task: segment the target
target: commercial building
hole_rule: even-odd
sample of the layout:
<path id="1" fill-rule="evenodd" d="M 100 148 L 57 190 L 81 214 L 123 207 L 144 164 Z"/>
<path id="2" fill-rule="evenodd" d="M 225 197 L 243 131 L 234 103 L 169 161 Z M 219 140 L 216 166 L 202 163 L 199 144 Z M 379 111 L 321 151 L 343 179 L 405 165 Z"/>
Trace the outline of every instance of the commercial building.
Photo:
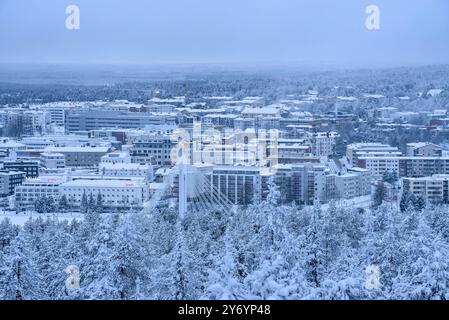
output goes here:
<path id="1" fill-rule="evenodd" d="M 103 156 L 109 152 L 109 147 L 91 147 L 87 146 L 85 147 L 49 147 L 45 149 L 45 153 L 57 153 L 65 155 L 65 165 L 69 167 L 82 167 L 97 166 L 101 161 Z"/>
<path id="2" fill-rule="evenodd" d="M 176 114 L 154 114 L 138 112 L 117 111 L 109 110 L 86 110 L 88 111 L 71 112 L 66 115 L 66 130 L 70 132 L 79 131 L 87 131 L 105 128 L 118 128 L 122 129 L 137 128 L 143 128 L 149 125 L 173 125 L 177 123 L 177 118 Z"/>
<path id="3" fill-rule="evenodd" d="M 133 163 L 147 164 L 151 164 L 159 166 L 168 166 L 172 164 L 171 159 L 171 154 L 172 150 L 175 145 L 175 142 L 171 140 L 170 136 L 166 134 L 155 134 L 151 135 L 143 136 L 133 141 L 133 146 L 130 151 L 131 157 Z"/>
<path id="4" fill-rule="evenodd" d="M 103 202 L 106 207 L 125 208 L 131 206 L 140 206 L 149 198 L 149 186 L 145 183 L 143 179 L 129 178 L 131 179 L 91 179 L 83 178 L 66 182 L 60 185 L 60 194 L 66 196 L 70 205 L 74 207 L 80 207 L 82 202 L 83 195 L 89 196 L 92 194 L 95 198 L 98 194 L 102 195 Z"/>
<path id="5" fill-rule="evenodd" d="M 101 163 L 108 163 L 112 164 L 123 163 L 131 163 L 131 157 L 129 153 L 127 152 L 111 152 L 113 153 L 109 153 L 101 157 Z"/>
<path id="6" fill-rule="evenodd" d="M 15 196 L 16 202 L 16 206 L 18 209 L 27 208 L 33 207 L 36 200 L 43 197 L 52 198 L 57 202 L 61 195 L 60 192 L 59 187 L 62 183 L 66 182 L 66 178 L 59 176 L 41 176 L 38 178 L 33 178 L 25 180 L 22 185 L 16 187 Z"/>
<path id="7" fill-rule="evenodd" d="M 154 177 L 153 168 L 152 164 L 147 164 L 143 165 L 135 163 L 116 163 L 102 162 L 99 166 L 99 174 L 104 176 L 123 177 L 141 177 L 146 179 L 152 181 Z"/>

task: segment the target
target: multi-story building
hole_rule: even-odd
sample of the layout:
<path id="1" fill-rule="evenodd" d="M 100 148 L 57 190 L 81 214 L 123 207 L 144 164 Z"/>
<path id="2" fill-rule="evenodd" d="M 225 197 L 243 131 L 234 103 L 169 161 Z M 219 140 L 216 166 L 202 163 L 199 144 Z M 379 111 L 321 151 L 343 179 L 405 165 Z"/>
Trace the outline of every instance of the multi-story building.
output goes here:
<path id="1" fill-rule="evenodd" d="M 36 134 L 41 134 L 46 132 L 47 126 L 50 122 L 50 118 L 49 113 L 43 110 L 32 110 L 28 111 L 25 111 L 23 114 L 24 119 L 23 124 L 23 130 L 25 134 L 33 135 Z"/>
<path id="2" fill-rule="evenodd" d="M 109 147 L 87 147 L 49 147 L 45 149 L 45 152 L 50 153 L 57 153 L 65 155 L 65 165 L 69 167 L 83 167 L 96 166 L 100 163 L 103 156 L 109 152 Z"/>
<path id="3" fill-rule="evenodd" d="M 133 112 L 105 110 L 86 110 L 88 111 L 73 112 L 66 114 L 66 130 L 70 132 L 81 131 L 87 131 L 105 128 L 119 128 L 123 129 L 134 128 L 143 128 L 149 125 L 173 125 L 177 123 L 177 118 L 176 114 L 154 114 Z"/>
<path id="4" fill-rule="evenodd" d="M 142 206 L 143 203 L 148 200 L 149 194 L 149 187 L 143 179 L 134 178 L 126 179 L 90 179 L 84 178 L 66 182 L 60 185 L 60 194 L 66 196 L 70 205 L 74 207 L 80 207 L 82 202 L 83 195 L 96 197 L 101 194 L 104 206 L 108 207 L 125 208 L 131 206 Z"/>
<path id="5" fill-rule="evenodd" d="M 103 155 L 101 159 L 101 163 L 108 163 L 112 164 L 123 163 L 131 163 L 131 157 L 129 153 L 127 152 L 114 152 Z"/>
<path id="6" fill-rule="evenodd" d="M 59 187 L 62 183 L 66 182 L 66 178 L 59 176 L 41 176 L 38 178 L 33 178 L 25 180 L 22 185 L 16 187 L 15 195 L 16 203 L 17 208 L 21 209 L 26 208 L 33 207 L 36 200 L 43 197 L 52 198 L 56 201 L 60 198 L 61 194 L 60 193 Z"/>
<path id="7" fill-rule="evenodd" d="M 339 135 L 335 132 L 319 132 L 315 133 L 308 133 L 307 136 L 311 144 L 312 148 L 312 153 L 317 156 L 328 156 L 333 155 L 337 136 Z"/>
<path id="8" fill-rule="evenodd" d="M 434 176 L 415 178 L 403 178 L 402 181 L 403 191 L 407 191 L 417 196 L 423 197 L 427 201 L 431 203 L 449 203 L 449 175 L 434 175 Z"/>
<path id="9" fill-rule="evenodd" d="M 359 167 L 369 169 L 373 179 L 380 180 L 386 170 L 397 173 L 399 177 L 423 177 L 438 174 L 449 174 L 449 157 L 427 157 L 420 156 L 416 157 L 362 157 L 358 159 Z"/>
<path id="10" fill-rule="evenodd" d="M 175 142 L 171 140 L 170 135 L 160 134 L 156 134 L 152 135 L 144 136 L 133 141 L 133 146 L 130 151 L 133 164 L 134 163 L 147 164 L 151 164 L 159 166 L 168 166 L 172 164 L 171 158 L 171 154 L 172 150 L 175 145 Z"/>
<path id="11" fill-rule="evenodd" d="M 16 171 L 2 170 L 0 170 L 0 197 L 3 197 L 8 196 L 14 194 L 15 188 L 21 184 L 25 178 L 25 173 Z"/>
<path id="12" fill-rule="evenodd" d="M 358 167 L 367 169 L 370 173 L 373 180 L 381 180 L 386 171 L 395 173 L 399 175 L 400 173 L 400 161 L 403 157 L 391 157 L 369 156 L 358 157 L 357 163 L 358 161 Z"/>
<path id="13" fill-rule="evenodd" d="M 3 162 L 3 169 L 9 171 L 18 171 L 23 172 L 25 173 L 27 178 L 33 178 L 38 176 L 39 174 L 39 160 L 33 161 L 28 161 L 18 160 L 16 161 L 7 161 Z"/>
<path id="14" fill-rule="evenodd" d="M 58 153 L 42 153 L 40 157 L 40 164 L 43 169 L 58 169 L 65 168 L 65 158 L 64 154 Z"/>
<path id="15" fill-rule="evenodd" d="M 385 144 L 379 143 L 355 143 L 353 144 L 347 145 L 346 150 L 346 156 L 350 165 L 355 167 L 360 166 L 358 161 L 360 157 L 397 157 L 402 155 L 398 148 L 389 146 Z"/>
<path id="16" fill-rule="evenodd" d="M 441 157 L 442 155 L 442 147 L 439 146 L 435 144 L 427 142 L 419 142 L 417 143 L 411 143 L 407 144 L 407 156 L 414 157 L 422 156 L 425 157 Z"/>
<path id="17" fill-rule="evenodd" d="M 300 204 L 310 205 L 327 202 L 326 189 L 326 178 L 327 170 L 324 165 L 308 163 L 303 164 L 287 165 L 279 165 L 275 175 L 275 181 L 277 185 L 279 185 L 282 197 L 286 203 L 293 202 Z M 266 188 L 269 177 L 268 176 L 264 176 L 262 187 L 263 187 L 262 195 L 266 197 L 268 189 Z"/>
<path id="18" fill-rule="evenodd" d="M 152 164 L 147 164 L 143 165 L 136 163 L 116 163 L 102 162 L 99 166 L 99 174 L 104 176 L 125 177 L 141 177 L 146 179 L 152 181 L 154 177 L 153 168 Z"/>
<path id="19" fill-rule="evenodd" d="M 402 177 L 420 177 L 431 176 L 437 174 L 449 174 L 449 157 L 425 157 L 420 156 L 416 157 L 404 157 L 400 159 L 400 166 L 399 175 Z"/>
<path id="20" fill-rule="evenodd" d="M 269 192 L 269 182 L 272 176 L 275 184 L 279 186 L 281 193 L 281 201 L 287 203 L 295 202 L 299 204 L 311 205 L 315 203 L 326 202 L 326 170 L 325 166 L 314 164 L 303 164 L 299 165 L 278 165 L 275 175 L 268 175 L 263 172 L 260 167 L 252 166 L 215 166 L 206 177 L 213 185 L 212 189 L 223 195 L 233 203 L 239 205 L 245 205 L 265 199 Z"/>
<path id="21" fill-rule="evenodd" d="M 336 174 L 334 180 L 335 178 L 335 193 L 336 199 L 349 199 L 357 197 L 365 196 L 371 194 L 371 178 L 369 170 L 354 168 L 353 169 L 344 174 Z"/>
<path id="22" fill-rule="evenodd" d="M 252 167 L 226 166 L 220 167 L 214 167 L 213 171 L 209 178 L 214 187 L 220 192 L 218 193 L 225 195 L 232 203 L 242 205 L 248 204 L 253 201 L 257 201 L 261 196 L 261 182 L 260 169 L 256 167 Z"/>

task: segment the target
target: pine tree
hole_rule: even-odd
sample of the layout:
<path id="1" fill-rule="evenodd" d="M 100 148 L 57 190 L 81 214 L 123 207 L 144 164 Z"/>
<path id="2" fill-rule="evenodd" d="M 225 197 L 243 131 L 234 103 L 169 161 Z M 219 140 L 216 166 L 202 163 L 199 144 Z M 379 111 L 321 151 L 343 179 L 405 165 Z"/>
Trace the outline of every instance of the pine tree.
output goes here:
<path id="1" fill-rule="evenodd" d="M 114 230 L 111 225 L 110 220 L 105 217 L 100 216 L 96 224 L 95 231 L 91 230 L 92 227 L 91 222 L 86 221 L 84 230 L 87 230 L 85 239 L 86 243 L 86 250 L 84 254 L 84 258 L 81 262 L 80 271 L 81 275 L 80 290 L 80 295 L 87 299 L 120 299 L 120 293 L 118 288 L 114 284 L 114 277 L 111 262 L 114 247 L 113 238 Z"/>
<path id="2" fill-rule="evenodd" d="M 214 268 L 208 271 L 208 282 L 206 285 L 205 294 L 204 298 L 218 300 L 235 300 L 242 299 L 244 296 L 243 284 L 239 276 L 237 262 L 237 254 L 232 240 L 228 232 L 227 232 L 224 238 L 225 245 L 222 256 L 218 260 L 218 264 L 214 265 Z"/>
<path id="3" fill-rule="evenodd" d="M 426 201 L 422 196 L 418 196 L 420 197 L 417 197 L 414 203 L 414 209 L 420 212 L 426 207 Z"/>
<path id="4" fill-rule="evenodd" d="M 386 197 L 386 188 L 383 182 L 381 181 L 377 183 L 373 197 L 373 207 L 376 208 L 380 206 L 384 201 Z"/>
<path id="5" fill-rule="evenodd" d="M 0 252 L 5 251 L 6 247 L 8 247 L 13 239 L 17 236 L 19 232 L 19 228 L 11 223 L 11 220 L 8 218 L 4 218 L 4 219 L 0 221 Z"/>
<path id="6" fill-rule="evenodd" d="M 150 270 L 147 261 L 148 253 L 145 239 L 137 222 L 132 215 L 122 215 L 119 224 L 118 228 L 114 235 L 112 252 L 110 259 L 111 276 L 115 287 L 118 291 L 120 299 L 130 299 L 137 294 L 137 280 L 141 281 L 138 289 L 143 296 L 146 290 L 142 283 L 149 285 L 150 277 Z"/>
<path id="7" fill-rule="evenodd" d="M 312 212 L 310 223 L 306 230 L 305 249 L 304 256 L 305 254 L 305 274 L 306 278 L 310 285 L 316 287 L 320 287 L 323 277 L 324 267 L 324 254 L 323 250 L 321 246 L 321 240 L 322 238 L 321 233 L 320 218 L 321 210 L 317 207 L 315 207 Z"/>
<path id="8" fill-rule="evenodd" d="M 32 300 L 45 298 L 41 289 L 41 280 L 40 275 L 25 240 L 20 233 L 12 242 L 5 258 L 5 265 L 3 279 L 4 291 L 4 295 L 3 299 L 8 300 Z"/>
<path id="9" fill-rule="evenodd" d="M 91 192 L 88 198 L 88 212 L 93 213 L 91 212 L 96 212 L 96 202 Z"/>
<path id="10" fill-rule="evenodd" d="M 46 201 L 44 197 L 38 197 L 35 202 L 34 205 L 36 212 L 40 213 L 44 213 L 46 210 L 46 206 L 45 201 Z"/>
<path id="11" fill-rule="evenodd" d="M 88 200 L 87 196 L 85 192 L 84 191 L 82 196 L 80 209 L 82 213 L 87 213 L 89 209 Z"/>
<path id="12" fill-rule="evenodd" d="M 56 211 L 56 205 L 55 201 L 53 197 L 50 196 L 45 198 L 45 212 L 47 213 L 51 213 Z"/>
<path id="13" fill-rule="evenodd" d="M 67 197 L 64 193 L 59 199 L 58 206 L 60 211 L 61 210 L 63 212 L 67 211 L 69 208 L 68 199 L 67 201 Z"/>
<path id="14" fill-rule="evenodd" d="M 156 293 L 156 298 L 174 299 L 178 300 L 193 299 L 197 299 L 202 290 L 200 281 L 201 277 L 195 263 L 196 259 L 194 253 L 190 251 L 186 241 L 184 227 L 179 220 L 176 225 L 176 240 L 172 251 L 167 255 L 161 259 L 162 264 L 157 267 L 154 278 L 154 288 L 160 292 Z"/>
<path id="15" fill-rule="evenodd" d="M 99 192 L 97 195 L 96 199 L 95 210 L 96 212 L 101 213 L 102 213 L 104 209 L 103 198 L 101 193 Z"/>
<path id="16" fill-rule="evenodd" d="M 402 254 L 405 258 L 404 264 L 400 267 L 401 272 L 396 281 L 393 288 L 394 296 L 403 299 L 434 300 L 432 299 L 445 300 L 449 299 L 449 264 L 446 259 L 449 254 L 449 245 L 438 236 L 434 236 L 423 213 L 420 213 L 418 227 L 412 234 L 408 241 L 404 242 L 402 248 Z"/>
<path id="17" fill-rule="evenodd" d="M 407 211 L 409 207 L 409 203 L 410 197 L 411 195 L 409 191 L 404 191 L 401 196 L 400 203 L 400 208 L 401 212 L 403 212 Z"/>

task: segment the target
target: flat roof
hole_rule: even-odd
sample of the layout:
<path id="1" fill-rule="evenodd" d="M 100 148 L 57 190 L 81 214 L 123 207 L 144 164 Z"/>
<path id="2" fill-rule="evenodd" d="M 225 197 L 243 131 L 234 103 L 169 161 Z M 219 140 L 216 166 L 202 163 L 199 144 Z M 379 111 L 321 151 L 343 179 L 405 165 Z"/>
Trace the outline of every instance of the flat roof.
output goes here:
<path id="1" fill-rule="evenodd" d="M 146 184 L 141 181 L 143 180 L 124 180 L 96 179 L 90 180 L 92 179 L 77 179 L 61 184 L 62 187 L 92 187 L 115 188 L 123 188 L 144 187 Z"/>

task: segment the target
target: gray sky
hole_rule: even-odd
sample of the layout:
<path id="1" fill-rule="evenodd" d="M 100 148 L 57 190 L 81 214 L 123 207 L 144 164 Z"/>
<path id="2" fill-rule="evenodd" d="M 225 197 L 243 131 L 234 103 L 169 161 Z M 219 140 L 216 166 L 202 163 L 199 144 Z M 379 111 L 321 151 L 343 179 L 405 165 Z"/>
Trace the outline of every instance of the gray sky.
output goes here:
<path id="1" fill-rule="evenodd" d="M 49 63 L 54 64 L 77 63 L 114 63 L 137 64 L 219 62 L 264 62 L 283 63 L 295 61 L 312 65 L 331 64 L 349 67 L 358 66 L 427 64 L 449 63 L 449 1 L 444 0 L 223 0 L 7 0 L 0 0 L 0 63 Z M 365 28 L 365 7 L 370 4 L 377 4 L 381 10 L 381 31 L 370 31 Z M 81 30 L 70 31 L 65 28 L 65 7 L 70 4 L 78 5 L 81 12 Z"/>

